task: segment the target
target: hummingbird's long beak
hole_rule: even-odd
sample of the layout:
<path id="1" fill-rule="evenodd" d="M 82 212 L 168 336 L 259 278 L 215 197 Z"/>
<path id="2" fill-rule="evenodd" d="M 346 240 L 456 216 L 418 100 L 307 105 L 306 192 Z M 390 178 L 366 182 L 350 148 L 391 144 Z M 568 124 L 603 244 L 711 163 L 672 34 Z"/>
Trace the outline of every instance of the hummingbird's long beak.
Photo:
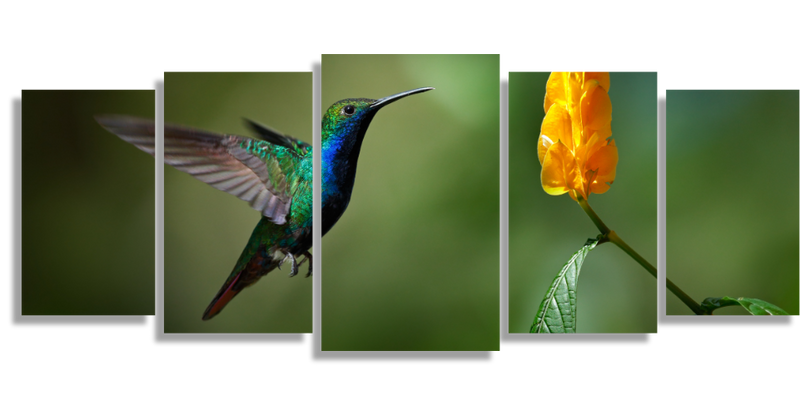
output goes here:
<path id="1" fill-rule="evenodd" d="M 422 88 L 414 89 L 379 99 L 374 102 L 370 105 L 370 111 L 376 111 L 381 108 L 391 103 L 410 95 L 416 94 L 435 89 L 432 87 L 424 87 Z"/>

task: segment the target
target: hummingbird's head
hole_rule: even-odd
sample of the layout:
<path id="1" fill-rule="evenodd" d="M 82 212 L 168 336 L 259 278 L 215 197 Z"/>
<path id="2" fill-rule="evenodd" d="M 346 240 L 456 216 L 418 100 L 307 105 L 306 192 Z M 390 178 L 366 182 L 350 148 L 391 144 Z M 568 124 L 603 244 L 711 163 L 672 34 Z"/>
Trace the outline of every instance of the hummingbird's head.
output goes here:
<path id="1" fill-rule="evenodd" d="M 322 121 L 323 135 L 342 137 L 352 136 L 359 132 L 362 123 L 368 125 L 377 110 L 371 110 L 369 106 L 377 100 L 360 98 L 358 99 L 346 99 L 338 101 L 329 107 L 324 116 Z"/>
<path id="2" fill-rule="evenodd" d="M 372 119 L 378 110 L 391 103 L 407 96 L 431 90 L 434 88 L 430 87 L 425 87 L 404 92 L 376 100 L 363 98 L 341 100 L 330 106 L 323 117 L 322 126 L 323 141 L 327 138 L 332 137 L 355 140 L 362 139 Z"/>

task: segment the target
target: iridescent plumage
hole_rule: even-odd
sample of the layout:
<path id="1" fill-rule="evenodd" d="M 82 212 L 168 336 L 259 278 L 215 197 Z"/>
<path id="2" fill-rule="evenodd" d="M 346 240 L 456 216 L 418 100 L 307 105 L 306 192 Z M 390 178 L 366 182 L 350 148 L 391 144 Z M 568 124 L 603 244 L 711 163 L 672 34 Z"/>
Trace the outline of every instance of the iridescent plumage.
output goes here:
<path id="1" fill-rule="evenodd" d="M 311 258 L 309 250 L 312 242 L 312 147 L 304 142 L 284 135 L 266 126 L 246 121 L 261 139 L 218 134 L 166 123 L 164 130 L 164 162 L 218 189 L 239 197 L 261 213 L 261 218 L 228 278 L 203 314 L 203 319 L 208 320 L 220 312 L 231 299 L 244 289 L 287 261 L 291 263 L 291 275 L 296 275 L 298 266 Z M 334 104 L 327 110 L 322 123 L 322 234 L 327 233 L 347 208 L 352 190 L 360 147 L 370 122 L 380 108 L 403 97 L 433 89 L 421 88 L 381 99 L 345 99 Z M 153 121 L 124 116 L 101 116 L 96 119 L 106 129 L 151 155 L 155 149 L 155 126 Z M 308 277 L 313 269 L 309 263 Z"/>

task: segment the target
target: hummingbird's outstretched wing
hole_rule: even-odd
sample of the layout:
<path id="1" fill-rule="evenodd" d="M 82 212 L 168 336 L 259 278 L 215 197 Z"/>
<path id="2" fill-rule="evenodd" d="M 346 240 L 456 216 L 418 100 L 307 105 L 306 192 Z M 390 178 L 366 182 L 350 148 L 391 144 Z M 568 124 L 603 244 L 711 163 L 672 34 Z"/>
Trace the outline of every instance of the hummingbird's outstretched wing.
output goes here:
<path id="1" fill-rule="evenodd" d="M 283 134 L 276 130 L 265 125 L 246 118 L 243 118 L 248 127 L 262 139 L 273 144 L 290 148 L 300 149 L 303 154 L 310 148 L 310 145 L 296 138 Z"/>
<path id="2" fill-rule="evenodd" d="M 218 189 L 239 197 L 276 224 L 284 224 L 291 205 L 293 194 L 301 180 L 298 173 L 305 154 L 309 152 L 311 148 L 286 147 L 255 139 L 230 135 L 222 135 L 202 130 L 165 123 L 164 136 L 164 151 L 166 163 Z M 129 116 L 108 115 L 95 118 L 106 129 L 151 155 L 155 154 L 155 125 L 153 121 Z"/>

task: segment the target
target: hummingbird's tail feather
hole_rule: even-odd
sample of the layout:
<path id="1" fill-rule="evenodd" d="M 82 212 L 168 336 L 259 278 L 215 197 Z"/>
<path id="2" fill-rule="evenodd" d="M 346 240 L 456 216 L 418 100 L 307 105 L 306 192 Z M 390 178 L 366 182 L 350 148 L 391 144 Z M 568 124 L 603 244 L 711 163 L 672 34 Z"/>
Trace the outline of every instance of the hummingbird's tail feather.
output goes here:
<path id="1" fill-rule="evenodd" d="M 255 283 L 261 278 L 277 268 L 280 261 L 278 261 L 268 253 L 268 247 L 255 241 L 251 240 L 246 247 L 235 266 L 233 271 L 211 302 L 205 311 L 202 318 L 204 320 L 208 320 L 216 315 L 237 295 L 245 288 Z"/>
<path id="2" fill-rule="evenodd" d="M 211 302 L 203 314 L 202 320 L 209 320 L 219 313 L 242 289 L 233 289 L 242 274 L 241 272 L 234 277 L 228 279 Z"/>

